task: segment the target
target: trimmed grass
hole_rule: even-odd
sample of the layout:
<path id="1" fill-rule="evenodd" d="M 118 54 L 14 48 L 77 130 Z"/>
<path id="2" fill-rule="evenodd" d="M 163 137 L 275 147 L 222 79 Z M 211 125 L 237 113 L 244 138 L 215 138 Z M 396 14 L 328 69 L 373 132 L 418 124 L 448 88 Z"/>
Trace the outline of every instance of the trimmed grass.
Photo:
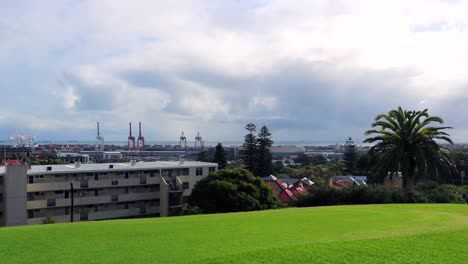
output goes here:
<path id="1" fill-rule="evenodd" d="M 468 263 L 468 206 L 464 205 L 421 204 L 407 205 L 375 205 L 296 208 L 255 212 L 163 218 L 123 220 L 0 228 L 0 263 L 6 263 L 273 263 L 462 263 Z"/>

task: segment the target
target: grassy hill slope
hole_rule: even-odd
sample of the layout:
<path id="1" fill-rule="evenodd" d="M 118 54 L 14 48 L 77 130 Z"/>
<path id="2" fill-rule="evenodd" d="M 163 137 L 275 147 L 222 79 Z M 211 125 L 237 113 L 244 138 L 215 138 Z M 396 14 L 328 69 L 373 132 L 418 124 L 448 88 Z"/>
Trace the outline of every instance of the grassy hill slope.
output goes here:
<path id="1" fill-rule="evenodd" d="M 376 205 L 297 208 L 256 212 L 164 218 L 140 219 L 0 228 L 0 263 L 114 263 L 118 262 L 129 263 L 278 263 L 307 262 L 354 263 L 358 261 L 364 263 L 462 263 L 468 259 L 468 206 L 464 205 Z"/>

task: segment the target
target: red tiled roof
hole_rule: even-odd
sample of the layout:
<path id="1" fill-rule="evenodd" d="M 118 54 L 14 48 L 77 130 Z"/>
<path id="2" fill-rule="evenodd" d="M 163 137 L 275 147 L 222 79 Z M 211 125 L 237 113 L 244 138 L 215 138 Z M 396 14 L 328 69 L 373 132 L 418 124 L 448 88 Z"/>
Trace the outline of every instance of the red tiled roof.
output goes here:
<path id="1" fill-rule="evenodd" d="M 9 164 L 19 164 L 23 161 L 16 159 L 9 159 L 5 160 L 2 164 L 2 165 Z"/>

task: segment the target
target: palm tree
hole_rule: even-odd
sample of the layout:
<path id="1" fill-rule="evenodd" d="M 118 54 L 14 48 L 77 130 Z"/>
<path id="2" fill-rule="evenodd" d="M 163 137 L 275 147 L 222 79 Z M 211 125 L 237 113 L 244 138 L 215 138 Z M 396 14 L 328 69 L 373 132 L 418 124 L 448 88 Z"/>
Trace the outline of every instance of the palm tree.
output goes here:
<path id="1" fill-rule="evenodd" d="M 366 135 L 373 135 L 373 137 L 368 138 L 363 142 L 370 143 L 377 143 L 369 150 L 369 155 L 375 158 L 375 166 L 386 172 L 394 173 L 400 171 L 403 178 L 403 186 L 409 202 L 415 202 L 414 189 L 414 184 L 417 176 L 428 174 L 434 175 L 440 179 L 441 176 L 449 174 L 453 172 L 455 167 L 448 150 L 439 145 L 436 140 L 443 141 L 452 144 L 448 134 L 442 130 L 451 129 L 451 127 L 436 126 L 429 126 L 433 123 L 443 124 L 443 120 L 439 117 L 435 116 L 429 116 L 427 109 L 420 111 L 407 111 L 398 106 L 398 110 L 391 110 L 388 114 L 381 114 L 376 117 L 372 127 L 380 127 L 380 129 L 372 129 L 365 132 Z"/>

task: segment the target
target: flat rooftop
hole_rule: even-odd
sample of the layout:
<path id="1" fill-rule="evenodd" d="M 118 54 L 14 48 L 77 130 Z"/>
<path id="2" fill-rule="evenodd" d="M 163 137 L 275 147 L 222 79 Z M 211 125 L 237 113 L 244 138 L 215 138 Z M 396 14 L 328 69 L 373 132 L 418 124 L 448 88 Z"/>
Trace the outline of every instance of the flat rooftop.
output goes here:
<path id="1" fill-rule="evenodd" d="M 111 171 L 113 170 L 118 171 L 143 170 L 158 169 L 182 168 L 205 167 L 215 167 L 219 164 L 213 163 L 190 161 L 185 161 L 182 163 L 179 161 L 163 161 L 145 162 L 141 161 L 139 162 L 135 162 L 133 166 L 132 163 L 104 163 L 82 164 L 78 167 L 73 164 L 49 165 L 33 165 L 28 171 L 28 175 L 43 174 L 70 173 L 88 172 Z M 5 174 L 5 168 L 3 165 L 0 169 L 0 174 Z M 51 170 L 47 170 L 48 166 L 52 168 Z M 113 168 L 109 167 L 113 164 Z"/>

